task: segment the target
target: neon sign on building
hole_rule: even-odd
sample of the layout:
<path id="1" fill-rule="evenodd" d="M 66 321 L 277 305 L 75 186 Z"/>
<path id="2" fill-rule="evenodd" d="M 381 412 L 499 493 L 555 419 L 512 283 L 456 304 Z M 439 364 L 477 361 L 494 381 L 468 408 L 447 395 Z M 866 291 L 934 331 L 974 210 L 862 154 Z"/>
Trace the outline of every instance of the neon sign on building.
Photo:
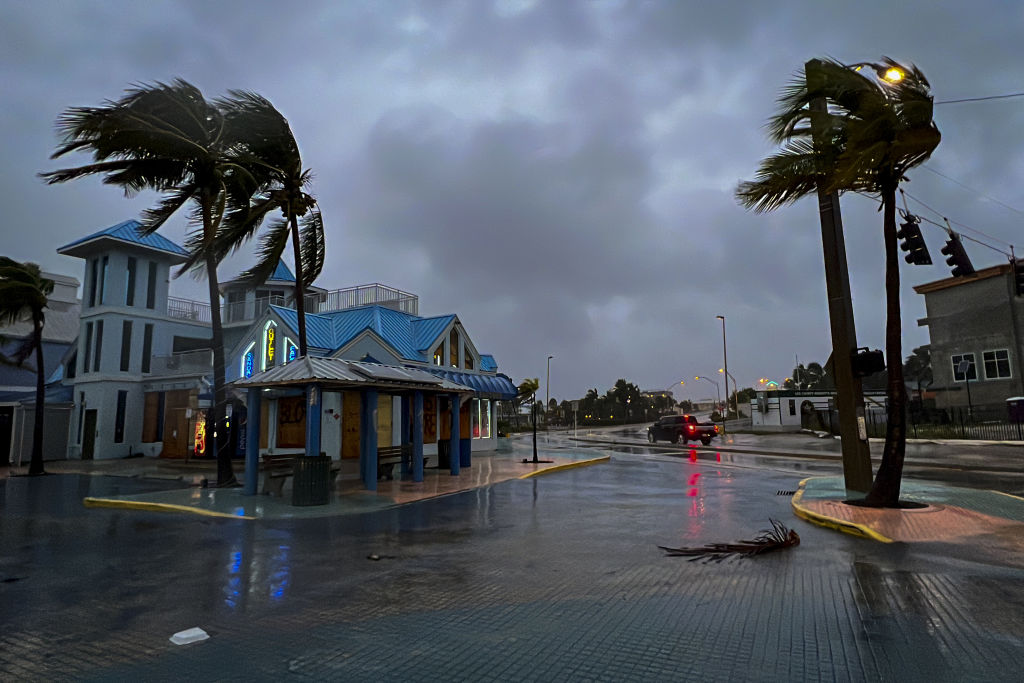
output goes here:
<path id="1" fill-rule="evenodd" d="M 272 322 L 268 322 L 264 334 L 264 346 L 263 369 L 269 366 L 273 366 L 275 362 L 276 352 L 276 325 Z"/>

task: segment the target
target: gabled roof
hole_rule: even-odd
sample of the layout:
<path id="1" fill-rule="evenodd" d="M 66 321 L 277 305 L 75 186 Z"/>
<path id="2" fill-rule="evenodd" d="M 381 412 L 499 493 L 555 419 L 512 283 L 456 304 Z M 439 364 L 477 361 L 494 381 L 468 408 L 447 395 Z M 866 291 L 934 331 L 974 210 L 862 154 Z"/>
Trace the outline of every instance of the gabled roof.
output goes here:
<path id="1" fill-rule="evenodd" d="M 296 279 L 293 273 L 283 261 L 279 261 L 274 271 L 268 279 L 268 281 L 272 280 L 292 282 L 295 282 Z"/>
<path id="2" fill-rule="evenodd" d="M 490 354 L 480 354 L 480 370 L 483 371 L 492 372 L 497 371 L 498 367 L 494 357 Z"/>
<path id="3" fill-rule="evenodd" d="M 174 262 L 179 263 L 184 261 L 188 254 L 185 249 L 156 232 L 143 236 L 139 231 L 141 223 L 135 220 L 128 220 L 97 232 L 68 244 L 58 249 L 58 253 L 65 255 L 82 257 L 89 251 L 88 247 L 104 240 L 111 240 L 161 252 L 173 257 Z"/>
<path id="4" fill-rule="evenodd" d="M 247 378 L 236 380 L 233 385 L 243 387 L 298 386 L 312 383 L 336 387 L 355 386 L 376 387 L 388 389 L 424 389 L 442 392 L 471 392 L 472 388 L 422 370 L 397 366 L 370 364 L 333 358 L 324 358 L 305 356 L 281 366 L 276 366 Z"/>
<path id="5" fill-rule="evenodd" d="M 426 358 L 432 353 L 433 349 L 430 348 L 437 339 L 451 323 L 455 319 L 456 315 L 452 315 L 437 316 L 429 318 L 419 318 L 413 324 L 413 331 L 415 335 L 414 344 L 417 350 L 425 353 L 421 354 Z"/>

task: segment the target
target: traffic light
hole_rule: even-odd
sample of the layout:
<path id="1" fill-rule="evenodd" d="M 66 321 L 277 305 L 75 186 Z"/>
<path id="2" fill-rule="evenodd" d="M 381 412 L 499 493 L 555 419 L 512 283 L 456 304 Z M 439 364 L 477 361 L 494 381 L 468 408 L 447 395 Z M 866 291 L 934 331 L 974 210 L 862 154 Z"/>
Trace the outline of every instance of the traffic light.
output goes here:
<path id="1" fill-rule="evenodd" d="M 1013 273 L 1015 288 L 1015 292 L 1017 296 L 1024 296 L 1024 261 L 1013 259 L 1012 264 Z"/>
<path id="2" fill-rule="evenodd" d="M 946 264 L 952 267 L 952 276 L 957 277 L 974 274 L 975 270 L 961 242 L 958 234 L 954 232 L 950 232 L 950 236 L 945 246 L 940 250 L 942 254 L 947 255 Z"/>
<path id="3" fill-rule="evenodd" d="M 908 213 L 905 222 L 901 224 L 901 228 L 897 233 L 897 238 L 903 241 L 899 248 L 908 252 L 905 257 L 905 262 L 916 265 L 931 265 L 932 261 L 921 232 L 919 218 Z"/>

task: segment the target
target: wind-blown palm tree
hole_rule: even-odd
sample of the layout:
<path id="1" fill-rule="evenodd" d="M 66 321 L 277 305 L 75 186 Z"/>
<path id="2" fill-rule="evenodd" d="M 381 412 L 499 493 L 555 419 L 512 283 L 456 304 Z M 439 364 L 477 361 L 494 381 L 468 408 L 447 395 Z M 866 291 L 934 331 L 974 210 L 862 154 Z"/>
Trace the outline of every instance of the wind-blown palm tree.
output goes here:
<path id="1" fill-rule="evenodd" d="M 45 322 L 45 310 L 55 282 L 42 276 L 39 266 L 33 263 L 19 263 L 7 257 L 0 257 L 0 324 L 9 325 L 29 320 L 32 324 L 32 333 L 20 342 L 4 360 L 20 366 L 34 353 L 35 359 L 36 385 L 32 449 L 29 470 L 30 475 L 45 474 L 42 453 L 45 407 L 45 371 L 42 344 L 42 333 Z"/>
<path id="2" fill-rule="evenodd" d="M 896 205 L 896 192 L 907 171 L 925 161 L 940 142 L 940 134 L 932 119 L 933 101 L 928 82 L 919 70 L 885 58 L 877 70 L 886 78 L 877 80 L 833 60 L 816 60 L 814 70 L 788 87 L 780 99 L 780 111 L 770 121 L 768 128 L 773 141 L 782 145 L 782 149 L 761 162 L 754 180 L 740 183 L 735 194 L 740 204 L 759 212 L 768 212 L 816 192 L 820 184 L 827 193 L 854 191 L 878 196 L 882 203 L 886 272 L 887 431 L 882 460 L 864 504 L 882 507 L 897 507 L 905 452 L 906 426 L 905 416 L 906 390 L 903 382 Z M 827 111 L 812 111 L 811 102 L 824 98 L 828 104 Z"/>
<path id="3" fill-rule="evenodd" d="M 193 242 L 194 253 L 200 257 L 192 262 L 194 273 L 207 277 L 211 314 L 211 343 L 213 354 L 214 401 L 207 415 L 208 434 L 218 429 L 226 402 L 224 349 L 217 270 L 217 251 L 212 249 L 227 203 L 243 204 L 256 190 L 256 180 L 235 160 L 241 150 L 221 106 L 207 101 L 197 87 L 179 78 L 170 84 L 158 83 L 133 87 L 121 99 L 96 107 L 73 107 L 62 113 L 56 125 L 62 141 L 51 158 L 57 158 L 74 151 L 90 152 L 95 163 L 40 174 L 50 185 L 90 175 L 104 175 L 104 183 L 120 186 L 128 197 L 148 188 L 164 194 L 159 204 L 143 213 L 143 233 L 153 233 L 184 205 L 191 203 L 190 221 L 197 226 L 199 239 Z M 221 447 L 222 438 L 213 440 L 218 466 L 218 486 L 235 484 L 229 453 Z"/>
<path id="4" fill-rule="evenodd" d="M 533 439 L 533 463 L 539 463 L 537 448 L 537 412 L 536 393 L 539 388 L 539 378 L 525 378 L 518 387 L 517 399 L 524 403 L 529 402 L 531 406 Z"/>
<path id="5" fill-rule="evenodd" d="M 230 205 L 218 235 L 215 249 L 218 260 L 253 237 L 267 215 L 280 210 L 282 217 L 271 222 L 261 239 L 257 264 L 241 275 L 255 284 L 263 284 L 273 273 L 290 238 L 292 243 L 296 281 L 294 294 L 298 322 L 299 356 L 307 355 L 305 308 L 305 292 L 320 274 L 324 265 L 325 247 L 322 217 L 315 198 L 306 191 L 312 180 L 311 170 L 303 169 L 300 152 L 287 120 L 268 100 L 257 94 L 243 91 L 230 91 L 229 97 L 218 101 L 232 136 L 241 145 L 237 161 L 245 166 L 261 186 L 251 203 L 247 196 L 244 202 Z M 188 245 L 193 256 L 187 266 L 199 257 L 198 242 Z"/>

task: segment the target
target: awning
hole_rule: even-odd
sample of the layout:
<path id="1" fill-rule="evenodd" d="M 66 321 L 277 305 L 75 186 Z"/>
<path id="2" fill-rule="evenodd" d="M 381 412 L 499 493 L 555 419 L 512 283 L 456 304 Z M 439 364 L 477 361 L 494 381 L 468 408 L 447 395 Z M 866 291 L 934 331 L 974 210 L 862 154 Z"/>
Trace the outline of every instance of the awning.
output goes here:
<path id="1" fill-rule="evenodd" d="M 247 378 L 235 380 L 230 385 L 238 389 L 246 389 L 252 387 L 293 387 L 314 384 L 327 388 L 354 388 L 379 389 L 387 391 L 404 391 L 417 389 L 441 393 L 457 393 L 474 391 L 472 387 L 451 381 L 445 377 L 414 368 L 350 361 L 335 358 L 301 357 L 280 366 L 276 366 Z"/>
<path id="2" fill-rule="evenodd" d="M 509 400 L 515 397 L 518 392 L 510 378 L 503 374 L 490 375 L 448 370 L 441 368 L 428 368 L 429 372 L 466 387 L 472 389 L 478 398 L 490 398 L 500 400 Z"/>

